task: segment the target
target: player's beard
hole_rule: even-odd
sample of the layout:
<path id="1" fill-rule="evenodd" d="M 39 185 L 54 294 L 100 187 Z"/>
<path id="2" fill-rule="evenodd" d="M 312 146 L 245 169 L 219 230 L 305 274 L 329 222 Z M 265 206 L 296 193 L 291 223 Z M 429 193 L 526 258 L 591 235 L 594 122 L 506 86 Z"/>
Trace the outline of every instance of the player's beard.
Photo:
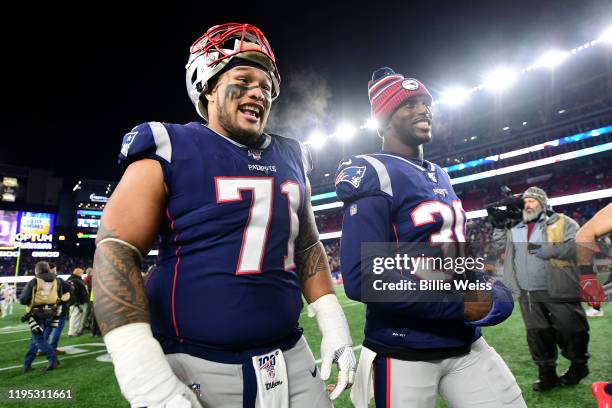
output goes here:
<path id="1" fill-rule="evenodd" d="M 239 126 L 237 117 L 238 113 L 238 104 L 235 108 L 230 101 L 239 99 L 242 95 L 232 88 L 237 88 L 240 92 L 240 87 L 236 86 L 227 86 L 223 102 L 217 103 L 218 117 L 219 124 L 230 134 L 227 136 L 241 144 L 248 146 L 255 146 L 262 134 L 266 124 L 269 110 L 270 102 L 263 103 L 268 107 L 260 117 L 260 125 L 255 129 L 247 129 Z"/>
<path id="2" fill-rule="evenodd" d="M 231 114 L 226 111 L 220 111 L 218 119 L 220 124 L 229 134 L 228 136 L 232 139 L 243 145 L 250 146 L 255 145 L 263 131 L 261 127 L 260 130 L 252 130 L 244 129 L 237 125 L 235 119 L 232 119 Z"/>

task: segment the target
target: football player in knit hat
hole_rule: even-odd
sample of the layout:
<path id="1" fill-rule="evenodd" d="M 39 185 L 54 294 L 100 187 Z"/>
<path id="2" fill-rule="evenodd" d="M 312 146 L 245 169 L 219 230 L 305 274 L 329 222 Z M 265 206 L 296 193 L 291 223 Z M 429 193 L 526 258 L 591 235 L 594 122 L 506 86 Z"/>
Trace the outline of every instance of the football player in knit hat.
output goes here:
<path id="1" fill-rule="evenodd" d="M 364 341 L 351 398 L 357 408 L 367 408 L 373 390 L 377 408 L 390 407 L 433 408 L 440 393 L 450 406 L 489 408 L 526 406 L 516 380 L 500 356 L 482 337 L 480 327 L 499 324 L 509 316 L 513 309 L 512 295 L 506 287 L 479 272 L 472 271 L 464 279 L 489 285 L 490 290 L 441 290 L 426 293 L 408 289 L 398 296 L 388 291 L 375 293 L 380 278 L 397 285 L 406 280 L 416 283 L 427 279 L 412 272 L 401 276 L 398 270 L 385 271 L 371 280 L 369 275 L 376 258 L 364 252 L 363 243 L 390 243 L 389 253 L 403 242 L 440 253 L 440 245 L 447 243 L 461 243 L 465 241 L 465 213 L 445 171 L 437 165 L 423 159 L 423 145 L 432 140 L 432 95 L 419 80 L 405 77 L 385 67 L 375 71 L 368 85 L 368 94 L 383 144 L 381 152 L 350 157 L 341 163 L 335 180 L 337 196 L 345 203 L 341 242 L 341 260 L 345 291 L 349 298 L 367 304 Z"/>

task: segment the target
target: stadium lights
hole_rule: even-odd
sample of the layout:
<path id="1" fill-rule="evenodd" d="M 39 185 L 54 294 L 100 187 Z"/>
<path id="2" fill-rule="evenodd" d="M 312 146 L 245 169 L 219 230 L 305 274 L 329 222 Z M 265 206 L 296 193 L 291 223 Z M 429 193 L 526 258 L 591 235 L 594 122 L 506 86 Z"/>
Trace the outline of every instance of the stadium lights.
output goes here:
<path id="1" fill-rule="evenodd" d="M 365 122 L 365 124 L 361 126 L 362 130 L 364 128 L 375 130 L 378 128 L 378 124 L 375 118 L 371 117 Z"/>
<path id="2" fill-rule="evenodd" d="M 512 85 L 517 79 L 517 73 L 513 70 L 509 68 L 497 68 L 488 75 L 485 80 L 484 87 L 489 89 L 493 91 L 500 92 L 506 89 Z"/>
<path id="3" fill-rule="evenodd" d="M 469 91 L 463 88 L 452 88 L 447 91 L 443 94 L 440 102 L 445 103 L 452 106 L 458 106 L 464 103 L 469 97 Z"/>
<path id="4" fill-rule="evenodd" d="M 599 42 L 607 44 L 612 44 L 612 26 L 611 26 L 607 28 L 598 39 L 598 43 Z"/>
<path id="5" fill-rule="evenodd" d="M 311 133 L 311 134 L 307 142 L 305 143 L 315 148 L 320 148 L 324 146 L 326 142 L 326 136 L 320 131 L 316 130 Z"/>
<path id="6" fill-rule="evenodd" d="M 338 138 L 343 141 L 345 141 L 349 140 L 356 134 L 357 130 L 353 125 L 347 123 L 343 123 L 338 126 L 334 135 Z"/>
<path id="7" fill-rule="evenodd" d="M 518 74 L 524 74 L 538 68 L 546 68 L 553 69 L 559 65 L 572 54 L 576 54 L 595 46 L 599 44 L 612 44 L 612 26 L 604 31 L 598 39 L 587 42 L 570 50 L 558 50 L 549 52 L 543 55 L 532 65 L 515 72 L 506 69 L 502 70 L 498 70 L 489 75 L 484 83 L 471 88 L 466 92 L 469 94 L 480 91 L 486 88 L 496 91 L 501 91 L 511 85 L 514 81 L 518 79 Z M 434 101 L 434 105 L 446 102 L 444 94 L 441 99 Z M 452 106 L 452 103 L 447 104 Z"/>
<path id="8" fill-rule="evenodd" d="M 542 67 L 543 68 L 553 69 L 560 65 L 563 61 L 569 57 L 569 52 L 565 51 L 554 50 L 546 53 L 537 59 L 533 67 L 538 68 Z"/>

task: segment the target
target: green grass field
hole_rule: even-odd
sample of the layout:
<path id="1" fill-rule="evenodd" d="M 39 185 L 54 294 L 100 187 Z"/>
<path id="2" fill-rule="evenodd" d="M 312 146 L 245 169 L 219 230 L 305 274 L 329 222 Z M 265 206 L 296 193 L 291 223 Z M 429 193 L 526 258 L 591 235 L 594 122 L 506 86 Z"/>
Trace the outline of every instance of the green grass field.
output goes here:
<path id="1" fill-rule="evenodd" d="M 102 340 L 87 334 L 76 338 L 62 337 L 60 347 L 71 353 L 60 357 L 62 365 L 56 370 L 46 374 L 41 369 L 47 364 L 43 356 L 36 359 L 33 372 L 22 374 L 21 366 L 30 338 L 28 328 L 18 320 L 24 309 L 18 305 L 13 316 L 0 320 L 0 388 L 6 396 L 6 390 L 11 388 L 28 389 L 72 389 L 74 400 L 70 402 L 32 402 L 27 404 L 0 400 L 0 407 L 20 407 L 24 406 L 47 407 L 128 407 L 127 403 L 121 396 L 110 362 L 96 360 L 106 354 Z M 502 325 L 486 329 L 484 334 L 489 344 L 496 348 L 505 360 L 516 377 L 529 407 L 546 407 L 583 408 L 596 407 L 595 400 L 591 395 L 589 386 L 591 382 L 612 379 L 612 353 L 609 345 L 612 337 L 612 307 L 605 305 L 605 317 L 589 318 L 591 333 L 590 350 L 591 354 L 590 367 L 591 373 L 581 384 L 571 387 L 560 387 L 543 394 L 531 392 L 531 384 L 536 376 L 536 369 L 529 356 L 522 321 L 518 310 Z M 338 295 L 348 318 L 355 346 L 361 344 L 363 337 L 364 306 L 346 298 L 340 285 Z M 301 324 L 314 355 L 319 356 L 320 335 L 315 321 L 302 313 Z M 346 392 L 334 405 L 341 408 L 352 406 Z M 558 368 L 559 374 L 568 367 L 567 362 L 561 357 Z M 437 407 L 446 407 L 444 403 L 440 400 Z"/>

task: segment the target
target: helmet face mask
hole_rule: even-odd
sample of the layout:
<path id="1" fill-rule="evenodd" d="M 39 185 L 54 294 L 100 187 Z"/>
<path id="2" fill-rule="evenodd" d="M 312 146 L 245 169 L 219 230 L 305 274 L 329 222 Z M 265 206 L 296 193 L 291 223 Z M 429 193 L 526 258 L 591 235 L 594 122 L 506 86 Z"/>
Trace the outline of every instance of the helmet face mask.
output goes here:
<path id="1" fill-rule="evenodd" d="M 249 24 L 228 23 L 211 27 L 204 35 L 197 39 L 191 47 L 189 60 L 186 66 L 186 83 L 188 94 L 198 113 L 203 119 L 208 120 L 206 101 L 201 97 L 210 87 L 210 82 L 235 56 L 260 65 L 269 75 L 272 81 L 272 101 L 279 96 L 281 79 L 277 68 L 274 55 L 266 38 L 258 28 Z"/>

